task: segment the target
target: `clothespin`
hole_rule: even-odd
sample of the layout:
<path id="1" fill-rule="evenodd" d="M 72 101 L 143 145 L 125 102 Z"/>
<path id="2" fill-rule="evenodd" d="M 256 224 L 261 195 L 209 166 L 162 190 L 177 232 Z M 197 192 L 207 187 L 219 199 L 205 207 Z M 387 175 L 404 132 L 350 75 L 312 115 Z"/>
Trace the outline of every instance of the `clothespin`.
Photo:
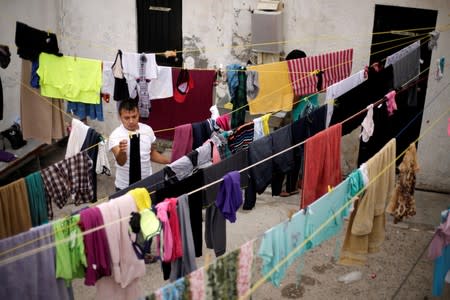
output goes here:
<path id="1" fill-rule="evenodd" d="M 328 193 L 330 193 L 334 188 L 330 185 L 328 185 Z"/>

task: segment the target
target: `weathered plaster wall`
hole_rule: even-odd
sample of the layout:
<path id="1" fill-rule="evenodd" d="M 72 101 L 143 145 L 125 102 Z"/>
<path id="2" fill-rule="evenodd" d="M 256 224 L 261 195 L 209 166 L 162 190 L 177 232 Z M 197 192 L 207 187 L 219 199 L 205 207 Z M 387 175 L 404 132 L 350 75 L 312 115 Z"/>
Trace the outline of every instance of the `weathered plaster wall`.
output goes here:
<path id="1" fill-rule="evenodd" d="M 0 44 L 8 45 L 11 53 L 11 64 L 5 69 L 0 68 L 0 76 L 2 81 L 4 100 L 4 117 L 0 124 L 0 130 L 6 129 L 14 123 L 20 116 L 20 111 L 19 100 L 21 60 L 17 55 L 17 49 L 14 42 L 15 34 L 16 21 L 21 21 L 31 26 L 58 33 L 57 19 L 58 13 L 58 0 L 52 0 L 33 1 L 21 0 L 11 1 L 7 0 L 0 0 Z"/>

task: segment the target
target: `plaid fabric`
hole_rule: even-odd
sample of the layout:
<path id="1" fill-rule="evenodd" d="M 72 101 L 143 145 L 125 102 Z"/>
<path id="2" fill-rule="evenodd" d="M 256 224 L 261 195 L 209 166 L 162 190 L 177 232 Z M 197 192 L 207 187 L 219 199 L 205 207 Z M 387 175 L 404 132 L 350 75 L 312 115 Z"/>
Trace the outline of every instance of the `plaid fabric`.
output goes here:
<path id="1" fill-rule="evenodd" d="M 94 196 L 91 175 L 91 171 L 93 167 L 93 163 L 86 152 L 81 152 L 69 158 L 55 164 L 41 171 L 41 173 L 49 200 L 51 210 L 51 202 L 54 202 L 61 209 L 67 202 L 69 197 L 73 196 L 75 205 L 79 205 L 91 201 Z"/>
<path id="2" fill-rule="evenodd" d="M 323 80 L 322 89 L 325 89 L 329 86 L 344 79 L 350 75 L 352 67 L 353 49 L 348 49 L 315 56 L 314 56 L 291 60 L 287 60 L 290 79 L 296 96 L 301 96 L 318 92 L 317 89 L 317 76 L 310 73 L 319 70 L 323 72 Z"/>

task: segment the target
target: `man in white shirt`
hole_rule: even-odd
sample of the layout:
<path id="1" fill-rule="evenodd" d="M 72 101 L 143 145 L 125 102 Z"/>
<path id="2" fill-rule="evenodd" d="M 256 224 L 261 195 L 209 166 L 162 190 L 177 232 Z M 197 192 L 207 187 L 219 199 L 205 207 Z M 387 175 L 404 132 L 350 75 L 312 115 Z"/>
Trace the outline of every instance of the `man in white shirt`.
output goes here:
<path id="1" fill-rule="evenodd" d="M 116 173 L 115 184 L 116 190 L 124 189 L 130 185 L 130 178 L 139 178 L 144 179 L 152 174 L 151 161 L 163 164 L 169 164 L 170 160 L 158 152 L 152 144 L 157 140 L 151 127 L 145 124 L 139 122 L 139 116 L 138 101 L 130 99 L 122 101 L 119 106 L 119 116 L 122 124 L 113 131 L 109 138 L 109 149 L 114 155 L 116 162 Z M 130 147 L 130 138 L 139 138 L 139 147 L 134 150 L 140 151 L 131 155 L 135 157 L 140 157 L 136 163 L 132 162 L 131 171 L 135 168 L 137 162 L 137 170 L 141 169 L 141 174 L 130 174 L 130 159 Z"/>

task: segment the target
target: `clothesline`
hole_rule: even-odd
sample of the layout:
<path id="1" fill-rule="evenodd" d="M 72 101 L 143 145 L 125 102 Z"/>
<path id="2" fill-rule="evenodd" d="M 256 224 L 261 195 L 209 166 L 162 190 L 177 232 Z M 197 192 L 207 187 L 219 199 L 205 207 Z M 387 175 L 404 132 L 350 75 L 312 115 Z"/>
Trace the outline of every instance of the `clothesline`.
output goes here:
<path id="1" fill-rule="evenodd" d="M 238 172 L 242 172 L 249 169 L 277 156 L 282 154 L 299 146 L 306 142 L 306 140 L 283 150 L 269 157 L 259 161 L 252 165 L 251 164 Z M 222 181 L 224 179 L 220 179 L 205 185 L 186 194 L 189 195 L 207 188 Z M 0 260 L 0 266 L 11 262 L 16 261 L 15 256 L 13 256 L 4 260 Z M 0 252 L 0 257 L 14 250 L 21 248 L 21 244 L 11 249 L 7 250 L 1 253 Z M 99 230 L 108 226 L 116 223 L 116 220 L 110 224 L 105 224 L 96 228 Z M 432 104 L 437 97 L 444 90 L 450 85 L 450 82 L 429 104 L 427 107 Z M 341 124 L 360 114 L 360 111 L 351 117 L 340 123 Z M 38 240 L 42 239 L 44 237 L 41 237 L 23 244 L 29 244 Z M 71 240 L 69 239 L 59 241 L 56 245 L 54 242 L 54 246 L 64 242 Z M 99 201 L 102 201 L 97 203 L 94 206 L 102 202 L 107 200 L 108 198 L 103 199 Z M 126 217 L 120 220 L 121 221 L 126 220 L 130 217 Z M 148 193 L 150 194 L 154 193 L 156 191 L 152 191 Z M 422 137 L 426 133 L 429 129 L 422 134 Z M 47 249 L 49 247 L 42 249 L 42 251 Z M 443 117 L 443 115 L 439 117 L 439 119 Z M 377 101 L 384 100 L 384 98 Z M 363 109 L 364 112 L 367 109 Z M 91 229 L 95 231 L 94 228 Z M 31 254 L 30 255 L 34 254 L 34 252 Z M 17 255 L 19 256 L 23 254 Z M 446 113 L 450 110 L 449 109 Z M 410 124 L 406 125 L 409 126 Z"/>
<path id="2" fill-rule="evenodd" d="M 21 82 L 21 85 L 29 90 L 38 96 L 46 101 L 55 108 L 70 118 L 74 118 L 74 116 L 68 113 L 55 105 L 49 100 L 44 97 L 31 88 L 25 83 Z M 291 84 L 283 86 L 276 90 L 272 91 L 263 97 L 255 100 L 260 101 L 281 90 L 285 88 L 290 86 Z M 385 51 L 405 45 L 410 43 L 412 41 L 407 41 L 409 42 L 404 43 L 385 49 L 379 51 L 371 54 L 372 55 L 378 54 Z M 240 110 L 248 106 L 248 102 L 247 104 L 225 114 L 231 114 Z M 165 129 L 155 130 L 154 133 L 169 131 L 176 129 L 174 128 L 167 128 Z M 349 63 L 347 61 L 340 64 L 334 65 L 324 70 L 326 70 L 338 67 L 343 64 Z M 295 81 L 300 81 L 309 76 L 313 76 L 314 72 L 310 72 L 309 74 Z M 413 41 L 422 40 L 428 37 L 423 37 L 425 38 L 416 39 Z M 196 69 L 199 70 L 212 70 L 210 69 Z M 92 145 L 89 150 L 97 145 Z M 394 39 L 393 42 L 399 39 Z M 307 98 L 302 100 L 307 101 Z M 316 95 L 316 93 L 312 95 Z"/>
<path id="3" fill-rule="evenodd" d="M 101 199 L 100 202 L 97 203 L 99 203 L 107 200 L 109 198 L 104 198 L 106 199 Z M 356 116 L 356 115 L 349 118 L 346 120 L 344 121 L 347 121 Z M 414 79 L 415 78 L 411 79 L 409 82 L 408 81 L 405 85 L 407 84 Z M 422 70 L 422 73 L 427 71 L 428 70 L 424 70 L 423 72 Z M 363 110 L 359 113 L 361 113 L 366 110 Z M 154 193 L 154 191 L 150 192 L 153 193 Z M 283 152 L 283 153 L 287 151 L 287 150 Z M 420 76 L 420 75 L 421 74 L 417 75 Z M 45 100 L 47 100 L 46 98 Z M 279 154 L 281 154 L 280 152 Z"/>

